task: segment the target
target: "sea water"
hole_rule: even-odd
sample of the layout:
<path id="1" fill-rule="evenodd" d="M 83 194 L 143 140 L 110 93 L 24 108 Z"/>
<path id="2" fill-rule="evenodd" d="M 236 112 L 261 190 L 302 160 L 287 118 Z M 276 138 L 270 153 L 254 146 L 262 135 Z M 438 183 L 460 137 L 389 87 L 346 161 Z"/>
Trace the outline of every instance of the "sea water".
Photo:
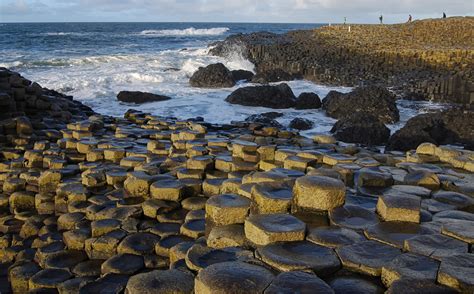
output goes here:
<path id="1" fill-rule="evenodd" d="M 189 78 L 199 67 L 222 61 L 230 70 L 239 69 L 254 71 L 254 65 L 242 56 L 241 49 L 236 48 L 226 57 L 217 57 L 207 54 L 212 43 L 223 39 L 232 34 L 262 31 L 281 33 L 296 29 L 314 29 L 323 24 L 259 24 L 221 23 L 5 23 L 0 26 L 0 67 L 6 67 L 45 87 L 59 91 L 72 96 L 102 114 L 120 116 L 128 109 L 132 108 L 158 115 L 177 117 L 183 119 L 199 116 L 212 123 L 227 123 L 244 119 L 250 115 L 273 110 L 261 107 L 248 107 L 228 104 L 225 99 L 233 90 L 249 84 L 241 83 L 230 89 L 202 89 L 194 88 L 189 85 Z M 300 117 L 309 119 L 315 122 L 314 128 L 303 133 L 309 135 L 318 132 L 328 132 L 336 120 L 326 116 L 322 110 L 301 110 L 287 109 L 278 111 L 284 114 L 278 121 L 286 127 L 293 118 Z M 138 106 L 117 101 L 116 96 L 122 90 L 150 92 L 170 96 L 171 100 L 160 102 L 143 104 Z M 399 101 L 398 105 L 401 115 L 401 122 L 389 126 L 393 131 L 401 127 L 409 118 L 432 109 L 444 107 L 440 103 Z M 325 86 L 302 80 L 287 82 L 296 95 L 305 92 L 315 92 L 323 99 L 330 90 L 346 92 L 351 88 Z"/>

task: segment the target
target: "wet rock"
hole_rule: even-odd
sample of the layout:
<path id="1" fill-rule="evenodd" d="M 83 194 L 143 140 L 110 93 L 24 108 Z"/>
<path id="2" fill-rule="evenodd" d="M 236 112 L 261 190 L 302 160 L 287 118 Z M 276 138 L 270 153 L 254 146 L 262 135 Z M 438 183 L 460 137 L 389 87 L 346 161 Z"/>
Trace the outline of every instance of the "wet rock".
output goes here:
<path id="1" fill-rule="evenodd" d="M 453 294 L 458 292 L 452 288 L 437 284 L 435 282 L 428 280 L 420 280 L 413 278 L 404 278 L 394 281 L 385 293 L 390 294 L 402 293 L 413 294 Z"/>
<path id="2" fill-rule="evenodd" d="M 462 254 L 458 255 L 445 258 L 441 261 L 441 264 L 439 269 L 437 281 L 441 284 L 455 289 L 460 292 L 467 293 L 474 291 L 474 256 L 471 254 Z"/>
<path id="3" fill-rule="evenodd" d="M 283 294 L 298 293 L 307 294 L 316 292 L 318 293 L 331 294 L 335 292 L 322 280 L 315 275 L 301 271 L 292 271 L 288 272 L 281 273 L 276 277 L 264 292 L 266 294 L 273 294 L 278 293 Z"/>
<path id="4" fill-rule="evenodd" d="M 247 106 L 258 106 L 279 109 L 293 107 L 296 102 L 296 98 L 291 89 L 287 84 L 280 84 L 275 86 L 265 85 L 267 86 L 247 87 L 239 88 L 229 95 L 226 99 L 226 101 L 232 104 L 237 104 Z"/>
<path id="5" fill-rule="evenodd" d="M 345 94 L 334 91 L 330 92 L 323 101 L 322 107 L 330 117 L 339 119 L 350 116 L 355 113 L 358 112 L 369 114 L 379 119 L 383 123 L 393 123 L 399 121 L 399 113 L 395 101 L 395 96 L 386 89 L 378 86 L 357 87 L 354 91 Z"/>
<path id="6" fill-rule="evenodd" d="M 364 232 L 367 237 L 374 240 L 393 246 L 400 248 L 404 248 L 404 241 L 410 238 L 420 235 L 431 234 L 435 232 L 428 228 L 422 226 L 418 224 L 410 222 L 392 222 L 382 222 L 371 226 L 367 228 Z"/>
<path id="7" fill-rule="evenodd" d="M 340 267 L 340 262 L 333 250 L 307 241 L 298 241 L 296 242 L 283 242 L 267 245 L 257 249 L 256 253 L 257 257 L 274 268 L 275 268 L 281 271 L 288 271 L 301 270 L 305 271 L 310 270 L 314 272 L 319 276 L 326 277 L 337 271 Z"/>
<path id="8" fill-rule="evenodd" d="M 301 110 L 306 109 L 317 109 L 321 108 L 322 104 L 319 96 L 315 93 L 309 92 L 304 92 L 306 93 L 301 93 L 298 97 L 296 102 L 295 109 Z"/>
<path id="9" fill-rule="evenodd" d="M 123 239 L 120 243 L 117 248 L 117 252 L 120 254 L 125 253 L 140 255 L 146 255 L 153 254 L 155 249 L 155 245 L 160 239 L 159 237 L 153 234 L 147 233 L 135 233 L 129 235 Z"/>
<path id="10" fill-rule="evenodd" d="M 273 281 L 274 275 L 270 271 L 263 267 L 242 262 L 224 262 L 212 265 L 200 271 L 196 277 L 194 290 L 196 294 L 209 293 L 262 293 L 269 285 Z"/>
<path id="11" fill-rule="evenodd" d="M 455 221 L 444 223 L 442 226 L 441 233 L 443 234 L 470 244 L 474 244 L 474 221 L 466 221 L 458 220 L 460 221 Z"/>
<path id="12" fill-rule="evenodd" d="M 382 145 L 386 143 L 390 136 L 390 130 L 377 118 L 370 114 L 358 112 L 343 118 L 336 122 L 330 131 L 338 140 L 349 143 L 358 143 L 371 146 L 372 145 Z"/>
<path id="13" fill-rule="evenodd" d="M 122 102 L 140 104 L 146 103 L 163 101 L 170 100 L 171 98 L 167 96 L 160 95 L 149 93 L 137 91 L 122 91 L 117 95 L 117 99 Z"/>
<path id="14" fill-rule="evenodd" d="M 275 119 L 284 115 L 282 113 L 274 112 L 268 112 L 264 113 L 251 115 L 245 119 L 246 122 L 250 122 L 259 123 L 268 126 L 272 126 L 281 128 L 282 126 L 279 122 L 275 120 Z"/>
<path id="15" fill-rule="evenodd" d="M 344 274 L 331 279 L 327 282 L 336 294 L 352 293 L 357 294 L 372 293 L 376 294 L 380 294 L 384 293 L 384 288 L 376 283 L 362 276 L 354 274 Z"/>
<path id="16" fill-rule="evenodd" d="M 385 286 L 390 287 L 391 284 L 397 280 L 405 278 L 411 278 L 421 280 L 435 281 L 436 279 L 439 266 L 439 262 L 427 257 L 411 253 L 407 253 L 399 256 L 394 259 L 387 265 L 383 266 L 381 278 Z"/>
<path id="17" fill-rule="evenodd" d="M 372 276 L 380 276 L 382 272 L 382 267 L 390 262 L 395 258 L 401 254 L 400 250 L 390 246 L 374 241 L 365 241 L 350 245 L 344 246 L 336 249 L 336 252 L 341 260 L 343 266 L 349 270 Z"/>
<path id="18" fill-rule="evenodd" d="M 194 285 L 194 276 L 188 272 L 177 270 L 168 270 L 164 271 L 160 270 L 156 270 L 147 273 L 143 273 L 132 276 L 128 281 L 125 292 L 130 294 L 139 293 L 147 294 L 148 293 L 193 293 Z"/>
<path id="19" fill-rule="evenodd" d="M 119 293 L 123 292 L 127 284 L 129 277 L 128 275 L 108 274 L 100 278 L 81 287 L 79 292 L 80 294 L 95 293 Z"/>
<path id="20" fill-rule="evenodd" d="M 451 256 L 469 252 L 468 251 L 468 244 L 459 240 L 454 239 L 450 237 L 438 234 L 422 235 L 413 237 L 408 239 L 404 241 L 404 250 L 407 251 L 430 257 L 434 259 L 441 260 L 446 257 L 447 258 Z"/>
<path id="21" fill-rule="evenodd" d="M 213 264 L 224 262 L 253 260 L 253 254 L 251 251 L 243 250 L 239 248 L 233 248 L 213 249 L 200 244 L 195 244 L 187 251 L 185 260 L 188 268 L 195 271 L 199 271 Z"/>
<path id="22" fill-rule="evenodd" d="M 302 118 L 295 118 L 290 122 L 289 127 L 294 129 L 301 130 L 308 130 L 312 128 L 313 126 L 313 122 L 310 121 L 310 120 Z"/>
<path id="23" fill-rule="evenodd" d="M 30 278 L 29 283 L 29 289 L 48 288 L 55 288 L 61 283 L 71 278 L 73 276 L 67 270 L 61 269 L 45 269 L 38 272 Z"/>
<path id="24" fill-rule="evenodd" d="M 212 64 L 205 67 L 201 67 L 191 76 L 190 81 L 190 85 L 194 87 L 207 88 L 229 88 L 235 86 L 235 81 L 233 76 L 231 72 L 221 63 Z"/>
<path id="25" fill-rule="evenodd" d="M 254 74 L 253 72 L 240 69 L 242 70 L 232 70 L 231 73 L 234 80 L 235 81 L 244 81 L 248 82 L 249 81 L 253 78 Z"/>
<path id="26" fill-rule="evenodd" d="M 367 240 L 364 236 L 360 234 L 355 231 L 349 229 L 332 226 L 328 226 L 326 227 L 318 227 L 310 230 L 306 238 L 306 240 L 310 241 L 317 244 L 327 247 L 334 248 L 346 245 L 348 245 Z"/>
<path id="27" fill-rule="evenodd" d="M 344 205 L 344 206 L 336 208 L 328 212 L 331 223 L 339 226 L 349 228 L 355 230 L 363 230 L 371 226 L 379 223 L 379 219 L 376 214 L 372 211 L 359 206 L 351 205 Z"/>

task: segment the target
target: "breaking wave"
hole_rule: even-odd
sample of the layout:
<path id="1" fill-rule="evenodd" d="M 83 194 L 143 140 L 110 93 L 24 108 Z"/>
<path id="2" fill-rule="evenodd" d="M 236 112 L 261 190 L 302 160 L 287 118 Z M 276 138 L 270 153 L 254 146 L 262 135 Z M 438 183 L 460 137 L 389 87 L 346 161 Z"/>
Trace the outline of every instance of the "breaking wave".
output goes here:
<path id="1" fill-rule="evenodd" d="M 193 27 L 189 27 L 191 28 L 181 29 L 156 30 L 145 30 L 140 32 L 139 35 L 150 36 L 212 36 L 223 35 L 230 29 L 226 27 L 220 27 L 205 29 L 197 29 Z"/>

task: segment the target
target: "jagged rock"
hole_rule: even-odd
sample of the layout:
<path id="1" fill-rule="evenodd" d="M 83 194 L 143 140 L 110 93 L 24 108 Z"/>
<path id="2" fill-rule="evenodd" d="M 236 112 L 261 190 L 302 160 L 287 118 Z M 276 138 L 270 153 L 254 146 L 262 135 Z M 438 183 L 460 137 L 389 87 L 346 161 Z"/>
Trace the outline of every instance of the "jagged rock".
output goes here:
<path id="1" fill-rule="evenodd" d="M 296 102 L 295 109 L 301 110 L 306 109 L 317 109 L 321 108 L 322 104 L 320 98 L 316 93 L 308 92 L 304 92 L 299 95 Z"/>
<path id="2" fill-rule="evenodd" d="M 295 118 L 290 122 L 289 127 L 294 129 L 301 130 L 308 130 L 312 128 L 313 126 L 313 122 L 307 119 L 303 118 Z"/>
<path id="3" fill-rule="evenodd" d="M 251 115 L 244 120 L 248 122 L 260 123 L 264 125 L 277 127 L 281 128 L 282 126 L 279 122 L 274 119 L 283 116 L 283 114 L 278 112 L 268 112 L 264 113 Z"/>
<path id="4" fill-rule="evenodd" d="M 368 86 L 364 87 L 360 87 L 349 93 L 343 93 L 332 91 L 324 98 L 322 107 L 326 112 L 328 116 L 339 119 L 348 117 L 357 112 L 367 113 L 372 115 L 384 123 L 393 123 L 399 121 L 399 112 L 395 102 L 395 96 L 386 89 L 378 86 Z"/>
<path id="5" fill-rule="evenodd" d="M 160 95 L 149 93 L 137 91 L 122 91 L 117 95 L 117 99 L 122 102 L 140 104 L 152 102 L 156 102 L 170 100 L 171 98 L 167 96 Z"/>
<path id="6" fill-rule="evenodd" d="M 381 145 L 386 143 L 390 136 L 390 130 L 378 119 L 374 116 L 363 112 L 357 112 L 352 115 L 342 118 L 333 125 L 331 131 L 338 140 L 350 143 L 360 143 L 366 145 Z"/>
<path id="7" fill-rule="evenodd" d="M 255 86 L 239 88 L 230 94 L 226 99 L 226 101 L 232 104 L 237 104 L 247 106 L 258 106 L 278 109 L 289 108 L 294 106 L 296 102 L 296 98 L 290 87 L 285 83 L 274 86 L 267 85 L 263 86 Z"/>
<path id="8" fill-rule="evenodd" d="M 194 73 L 190 79 L 190 83 L 192 87 L 209 88 L 229 88 L 235 86 L 235 81 L 233 76 L 231 72 L 221 63 L 212 64 L 205 67 L 201 67 Z"/>
<path id="9" fill-rule="evenodd" d="M 256 73 L 251 80 L 251 82 L 256 83 L 264 84 L 283 81 L 291 81 L 295 79 L 295 76 L 281 69 L 275 69 L 271 70 L 268 70 Z"/>

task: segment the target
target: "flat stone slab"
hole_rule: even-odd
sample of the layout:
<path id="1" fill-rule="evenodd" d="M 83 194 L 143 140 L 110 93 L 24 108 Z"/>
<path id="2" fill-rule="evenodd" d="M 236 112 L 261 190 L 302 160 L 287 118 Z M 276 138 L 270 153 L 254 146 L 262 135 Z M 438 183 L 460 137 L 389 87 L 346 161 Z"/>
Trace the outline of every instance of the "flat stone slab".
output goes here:
<path id="1" fill-rule="evenodd" d="M 265 291 L 264 294 L 281 294 L 304 293 L 310 293 L 333 294 L 334 292 L 328 284 L 321 279 L 315 275 L 310 273 L 299 271 L 282 272 L 275 278 Z"/>
<path id="2" fill-rule="evenodd" d="M 250 206 L 250 201 L 248 198 L 244 197 L 234 194 L 225 194 L 221 195 L 215 196 L 209 198 L 206 203 L 206 218 L 209 218 L 214 224 L 219 225 L 225 225 L 239 223 L 244 223 L 246 217 L 248 213 Z"/>
<path id="3" fill-rule="evenodd" d="M 404 241 L 411 238 L 421 235 L 431 234 L 436 233 L 431 229 L 427 228 L 415 223 L 407 222 L 382 222 L 366 229 L 364 232 L 367 238 L 374 240 L 393 246 L 400 248 L 404 248 Z"/>
<path id="4" fill-rule="evenodd" d="M 407 195 L 401 193 L 397 195 L 384 195 L 378 198 L 377 211 L 382 218 L 386 221 L 401 221 L 419 223 L 420 221 L 421 198 L 417 196 Z"/>
<path id="5" fill-rule="evenodd" d="M 328 283 L 335 293 L 344 293 L 363 294 L 367 293 L 382 294 L 385 292 L 383 286 L 376 283 L 372 281 L 364 276 L 356 274 L 349 274 L 345 273 L 344 275 L 334 277 L 329 280 Z"/>
<path id="6" fill-rule="evenodd" d="M 194 287 L 194 276 L 189 272 L 179 270 L 175 270 L 155 270 L 147 273 L 143 273 L 132 276 L 128 281 L 125 292 L 131 294 L 177 293 L 193 293 Z"/>
<path id="7" fill-rule="evenodd" d="M 369 241 L 360 242 L 355 244 L 336 248 L 336 252 L 341 260 L 343 267 L 355 272 L 361 273 L 372 276 L 380 276 L 382 272 L 382 267 L 390 262 L 401 254 L 400 250 L 394 247 L 386 245 L 376 241 L 369 240 Z"/>
<path id="8" fill-rule="evenodd" d="M 124 238 L 120 243 L 117 248 L 117 253 L 127 253 L 139 255 L 148 255 L 154 253 L 155 248 L 155 244 L 160 240 L 160 237 L 154 234 L 148 233 L 134 233 L 136 234 L 131 234 Z"/>
<path id="9" fill-rule="evenodd" d="M 254 294 L 262 293 L 270 284 L 273 281 L 274 277 L 273 273 L 264 267 L 237 261 L 235 262 L 225 262 L 214 264 L 200 271 L 195 279 L 195 286 L 194 290 L 196 294 L 215 293 L 249 293 Z"/>
<path id="10" fill-rule="evenodd" d="M 253 252 L 234 247 L 219 249 L 215 249 L 199 244 L 195 244 L 187 251 L 185 259 L 187 267 L 193 270 L 198 271 L 211 265 L 216 263 L 234 261 L 244 261 L 253 259 Z"/>
<path id="11" fill-rule="evenodd" d="M 444 235 L 438 234 L 432 234 L 428 235 L 422 235 L 411 238 L 404 241 L 404 250 L 410 252 L 419 254 L 433 258 L 438 260 L 442 260 L 444 258 L 468 252 L 468 244 L 459 240 Z"/>
<path id="12" fill-rule="evenodd" d="M 115 255 L 104 262 L 101 266 L 101 270 L 103 274 L 111 273 L 120 274 L 124 274 L 129 275 L 133 274 L 144 267 L 144 260 L 142 256 L 135 255 L 131 254 L 119 254 Z"/>
<path id="13" fill-rule="evenodd" d="M 349 245 L 366 240 L 366 238 L 362 235 L 353 230 L 340 227 L 332 226 L 323 227 L 318 227 L 310 230 L 305 240 L 307 240 L 319 245 L 331 248 L 334 248 L 346 245 Z"/>
<path id="14" fill-rule="evenodd" d="M 453 221 L 451 222 L 445 223 L 442 225 L 441 232 L 443 234 L 460 240 L 470 244 L 474 244 L 474 221 Z"/>
<path id="15" fill-rule="evenodd" d="M 380 222 L 378 217 L 375 212 L 358 206 L 352 205 L 344 205 L 343 207 L 339 207 L 330 211 L 329 212 L 329 218 L 332 224 L 339 226 L 344 227 L 355 230 L 363 230 L 367 228 Z"/>
<path id="16" fill-rule="evenodd" d="M 383 266 L 381 277 L 382 281 L 386 287 L 390 287 L 393 282 L 402 278 L 411 278 L 419 280 L 424 280 L 435 281 L 436 279 L 439 266 L 439 262 L 428 257 L 411 253 L 406 253 L 401 255 L 400 255 L 387 264 Z"/>
<path id="17" fill-rule="evenodd" d="M 306 224 L 294 216 L 287 214 L 271 214 L 267 215 L 252 215 L 245 220 L 244 229 L 246 238 L 254 244 L 259 245 L 265 245 L 276 242 L 283 241 L 296 241 L 303 240 L 305 236 Z"/>
<path id="18" fill-rule="evenodd" d="M 312 270 L 319 276 L 327 276 L 337 271 L 340 267 L 340 262 L 333 250 L 313 243 L 308 241 L 300 241 L 296 242 L 284 242 L 272 244 L 257 249 L 256 254 L 261 260 L 273 267 L 281 271 L 306 270 Z"/>
<path id="19" fill-rule="evenodd" d="M 289 211 L 293 197 L 292 187 L 285 183 L 277 182 L 275 183 L 265 183 L 257 184 L 252 187 L 251 192 L 253 203 L 255 207 L 256 212 L 261 214 L 272 213 L 285 213 Z"/>
<path id="20" fill-rule="evenodd" d="M 447 287 L 443 285 L 440 285 L 432 281 L 426 280 L 421 280 L 406 278 L 402 278 L 392 283 L 385 293 L 388 294 L 397 294 L 401 293 L 408 294 L 453 294 L 460 293 L 452 288 Z"/>
<path id="21" fill-rule="evenodd" d="M 458 255 L 449 257 L 443 259 L 440 266 L 437 279 L 438 283 L 442 284 L 455 289 L 463 293 L 474 293 L 474 255 L 469 253 L 468 253 Z"/>

